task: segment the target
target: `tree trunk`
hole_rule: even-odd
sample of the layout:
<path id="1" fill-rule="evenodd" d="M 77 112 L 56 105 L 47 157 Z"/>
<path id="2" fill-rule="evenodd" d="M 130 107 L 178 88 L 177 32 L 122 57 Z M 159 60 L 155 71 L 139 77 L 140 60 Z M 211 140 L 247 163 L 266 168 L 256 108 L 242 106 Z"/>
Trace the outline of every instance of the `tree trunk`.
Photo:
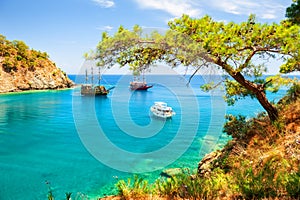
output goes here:
<path id="1" fill-rule="evenodd" d="M 266 97 L 266 95 L 264 89 L 262 85 L 258 85 L 247 80 L 245 80 L 244 76 L 239 72 L 235 72 L 237 73 L 230 74 L 235 80 L 247 89 L 249 90 L 255 95 L 259 102 L 266 111 L 271 121 L 275 121 L 277 120 L 279 116 L 278 114 L 278 110 L 270 103 Z"/>
<path id="2" fill-rule="evenodd" d="M 257 98 L 259 102 L 267 112 L 269 117 L 271 121 L 275 121 L 277 120 L 279 116 L 278 115 L 278 110 L 270 103 L 266 97 L 266 95 L 264 91 L 256 93 L 255 94 L 255 95 Z"/>

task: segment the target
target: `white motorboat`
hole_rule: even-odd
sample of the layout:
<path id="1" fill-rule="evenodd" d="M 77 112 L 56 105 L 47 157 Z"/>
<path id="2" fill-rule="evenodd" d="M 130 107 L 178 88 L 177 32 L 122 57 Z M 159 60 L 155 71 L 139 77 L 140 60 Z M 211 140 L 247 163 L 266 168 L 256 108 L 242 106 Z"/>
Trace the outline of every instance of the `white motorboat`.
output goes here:
<path id="1" fill-rule="evenodd" d="M 152 106 L 151 106 L 150 110 L 153 114 L 154 115 L 158 117 L 165 118 L 171 118 L 174 114 L 175 116 L 175 113 L 171 107 L 167 106 L 167 103 L 163 102 L 154 102 L 156 103 Z"/>

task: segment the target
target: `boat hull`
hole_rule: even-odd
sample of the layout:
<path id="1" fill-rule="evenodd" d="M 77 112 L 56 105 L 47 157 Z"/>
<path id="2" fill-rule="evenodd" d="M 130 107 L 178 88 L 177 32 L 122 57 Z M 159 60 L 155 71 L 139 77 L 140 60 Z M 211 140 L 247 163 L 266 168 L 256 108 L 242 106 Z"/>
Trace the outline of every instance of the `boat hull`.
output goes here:
<path id="1" fill-rule="evenodd" d="M 132 81 L 134 82 L 130 82 L 130 89 L 133 90 L 148 90 L 148 89 L 153 87 L 153 85 L 148 85 L 146 84 L 148 83 L 144 82 Z"/>
<path id="2" fill-rule="evenodd" d="M 171 118 L 174 116 L 172 115 L 163 115 L 156 113 L 152 112 L 153 116 L 160 118 L 166 119 Z"/>
<path id="3" fill-rule="evenodd" d="M 131 90 L 146 90 L 153 87 L 153 85 L 145 85 L 147 86 L 143 86 L 136 88 L 131 88 Z"/>
<path id="4" fill-rule="evenodd" d="M 108 90 L 103 86 L 94 86 L 94 87 L 90 85 L 82 85 L 81 88 L 81 95 L 88 96 L 101 96 L 99 95 L 105 96 L 109 94 L 109 90 Z"/>

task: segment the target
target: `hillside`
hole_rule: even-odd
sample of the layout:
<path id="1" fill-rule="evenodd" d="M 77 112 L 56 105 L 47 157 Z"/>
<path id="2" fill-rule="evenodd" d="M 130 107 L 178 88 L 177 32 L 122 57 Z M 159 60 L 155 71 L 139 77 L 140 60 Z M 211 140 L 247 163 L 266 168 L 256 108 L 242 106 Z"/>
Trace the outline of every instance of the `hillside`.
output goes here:
<path id="1" fill-rule="evenodd" d="M 38 51 L 31 49 L 22 41 L 18 41 L 16 40 L 12 41 L 6 40 L 5 36 L 0 34 L 0 93 L 21 91 L 28 90 L 54 89 L 67 88 L 72 87 L 73 83 L 66 75 L 62 70 L 56 67 L 55 63 L 52 62 L 47 54 L 47 53 Z"/>
<path id="2" fill-rule="evenodd" d="M 242 198 L 247 199 L 259 199 L 263 198 L 274 199 L 300 199 L 300 89 L 299 85 L 294 85 L 288 92 L 288 93 L 277 105 L 280 115 L 280 119 L 272 123 L 264 114 L 260 114 L 255 118 L 247 120 L 241 116 L 228 116 L 228 120 L 224 127 L 224 131 L 234 138 L 220 151 L 214 152 L 206 156 L 198 165 L 198 176 L 203 177 L 209 176 L 219 169 L 229 182 L 225 188 L 227 191 L 225 192 L 224 188 L 218 192 L 230 199 Z"/>

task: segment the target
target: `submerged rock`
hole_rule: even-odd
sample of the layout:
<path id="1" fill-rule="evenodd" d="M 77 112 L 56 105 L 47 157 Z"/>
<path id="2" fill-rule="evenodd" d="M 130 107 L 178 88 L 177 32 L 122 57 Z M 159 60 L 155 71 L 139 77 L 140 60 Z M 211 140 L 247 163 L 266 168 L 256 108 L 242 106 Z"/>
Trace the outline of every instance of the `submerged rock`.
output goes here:
<path id="1" fill-rule="evenodd" d="M 179 168 L 171 168 L 163 170 L 160 174 L 161 176 L 169 178 L 175 176 L 179 174 L 182 174 L 183 173 L 183 169 Z"/>

